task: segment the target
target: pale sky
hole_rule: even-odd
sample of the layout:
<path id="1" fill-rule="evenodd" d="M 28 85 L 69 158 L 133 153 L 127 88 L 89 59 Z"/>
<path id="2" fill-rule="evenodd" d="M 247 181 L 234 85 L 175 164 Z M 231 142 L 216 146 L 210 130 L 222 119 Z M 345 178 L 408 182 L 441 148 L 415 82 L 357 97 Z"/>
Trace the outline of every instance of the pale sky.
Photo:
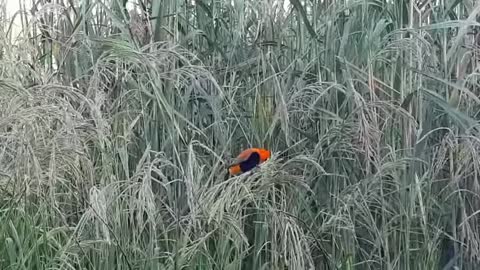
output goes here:
<path id="1" fill-rule="evenodd" d="M 9 23 L 12 21 L 12 18 L 20 9 L 18 0 L 5 0 L 1 1 L 2 2 L 6 2 L 5 7 L 6 5 L 6 10 L 7 14 L 6 19 Z M 18 13 L 12 24 L 12 37 L 14 40 L 20 31 L 21 27 L 21 22 L 19 14 Z M 29 5 L 29 1 L 25 4 Z"/>

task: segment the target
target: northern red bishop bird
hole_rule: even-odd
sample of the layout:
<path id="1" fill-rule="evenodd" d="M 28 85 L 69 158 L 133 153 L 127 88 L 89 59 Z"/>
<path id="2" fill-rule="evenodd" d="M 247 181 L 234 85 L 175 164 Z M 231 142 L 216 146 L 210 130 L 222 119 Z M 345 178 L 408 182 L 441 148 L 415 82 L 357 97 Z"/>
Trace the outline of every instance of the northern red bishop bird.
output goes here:
<path id="1" fill-rule="evenodd" d="M 243 151 L 237 156 L 236 160 L 233 164 L 229 166 L 229 173 L 232 175 L 236 175 L 244 173 L 251 170 L 271 157 L 271 153 L 269 150 L 260 148 L 250 148 Z"/>

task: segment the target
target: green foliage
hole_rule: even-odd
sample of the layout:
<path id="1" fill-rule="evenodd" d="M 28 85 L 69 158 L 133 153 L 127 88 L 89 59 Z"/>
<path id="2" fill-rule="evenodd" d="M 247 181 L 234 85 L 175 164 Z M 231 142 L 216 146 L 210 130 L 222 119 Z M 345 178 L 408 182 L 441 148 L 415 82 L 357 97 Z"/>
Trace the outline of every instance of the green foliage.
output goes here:
<path id="1" fill-rule="evenodd" d="M 0 22 L 0 269 L 428 269 L 449 269 L 453 264 L 462 269 L 477 269 L 480 264 L 479 190 L 480 180 L 478 113 L 479 107 L 477 56 L 480 5 L 472 1 L 405 1 L 353 0 L 292 1 L 243 0 L 223 1 L 197 0 L 122 1 L 112 0 L 65 1 L 31 1 L 17 0 L 23 11 L 16 15 L 22 27 L 19 33 L 10 20 Z M 265 147 L 274 151 L 271 159 L 249 174 L 226 178 L 226 167 L 235 155 L 246 147 Z"/>

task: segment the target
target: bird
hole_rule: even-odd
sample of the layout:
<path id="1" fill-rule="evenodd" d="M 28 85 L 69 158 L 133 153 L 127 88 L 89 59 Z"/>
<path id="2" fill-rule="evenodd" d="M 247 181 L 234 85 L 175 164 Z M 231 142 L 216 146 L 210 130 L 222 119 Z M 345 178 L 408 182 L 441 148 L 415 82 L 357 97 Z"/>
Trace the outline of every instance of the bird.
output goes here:
<path id="1" fill-rule="evenodd" d="M 232 175 L 238 175 L 249 171 L 253 169 L 258 165 L 264 162 L 271 157 L 271 153 L 269 150 L 261 148 L 248 148 L 240 153 L 237 157 L 234 163 L 228 167 L 228 172 Z"/>

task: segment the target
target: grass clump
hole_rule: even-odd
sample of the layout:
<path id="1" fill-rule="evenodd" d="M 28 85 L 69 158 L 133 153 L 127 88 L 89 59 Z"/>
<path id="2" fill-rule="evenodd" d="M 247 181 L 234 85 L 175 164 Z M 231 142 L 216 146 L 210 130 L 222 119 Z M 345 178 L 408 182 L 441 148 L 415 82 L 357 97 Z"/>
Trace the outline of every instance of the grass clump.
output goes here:
<path id="1" fill-rule="evenodd" d="M 33 3 L 17 0 L 21 11 L 16 16 L 22 28 L 13 27 L 14 18 L 6 19 L 7 1 L 1 1 L 0 46 L 0 239 L 0 269 L 386 269 L 478 269 L 480 244 L 478 224 L 479 198 L 478 125 L 477 56 L 478 5 L 471 1 L 193 1 L 39 1 Z M 250 173 L 226 178 L 226 167 L 237 153 L 249 146 L 269 148 L 274 153 L 271 159 Z"/>

